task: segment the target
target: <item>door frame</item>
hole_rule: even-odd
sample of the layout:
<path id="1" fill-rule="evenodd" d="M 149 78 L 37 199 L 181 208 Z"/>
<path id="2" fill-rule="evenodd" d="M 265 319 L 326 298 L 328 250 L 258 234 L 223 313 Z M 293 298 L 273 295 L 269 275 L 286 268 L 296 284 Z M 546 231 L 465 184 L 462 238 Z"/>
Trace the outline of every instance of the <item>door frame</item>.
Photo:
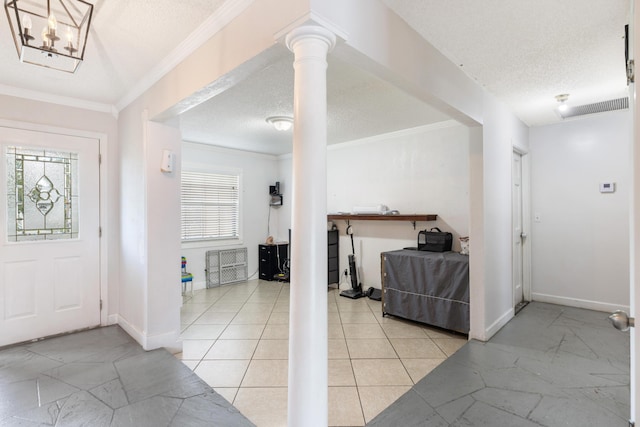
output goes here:
<path id="1" fill-rule="evenodd" d="M 630 207 L 631 216 L 630 221 L 630 279 L 629 288 L 630 302 L 629 313 L 631 317 L 638 317 L 638 311 L 640 307 L 640 197 L 637 196 L 637 192 L 640 187 L 640 149 L 638 145 L 640 138 L 640 110 L 636 96 L 640 93 L 638 86 L 639 82 L 635 81 L 629 85 L 629 106 L 632 116 L 631 170 Z M 640 345 L 640 324 L 630 329 L 630 422 L 640 423 L 640 379 L 637 374 L 640 370 L 640 357 L 638 357 L 638 349 Z M 640 33 L 640 7 L 635 0 L 630 0 L 629 52 L 629 60 L 634 60 L 640 58 L 640 44 L 638 40 Z M 636 71 L 635 80 L 640 78 Z"/>
<path id="2" fill-rule="evenodd" d="M 531 284 L 532 280 L 531 273 L 531 207 L 530 202 L 531 188 L 530 169 L 531 171 L 530 159 L 530 155 L 528 151 L 513 144 L 512 152 L 521 156 L 521 173 L 522 209 L 522 232 L 528 236 L 522 242 L 522 276 L 523 297 L 524 301 L 531 302 Z M 512 272 L 513 270 L 513 242 L 512 244 Z M 512 303 L 514 299 L 513 290 L 513 282 L 512 285 Z M 513 185 L 513 175 L 512 177 L 512 187 Z"/>
<path id="3" fill-rule="evenodd" d="M 70 136 L 94 139 L 98 140 L 101 161 L 99 169 L 99 224 L 102 236 L 99 243 L 99 261 L 100 269 L 99 276 L 100 298 L 102 302 L 100 312 L 100 325 L 104 326 L 117 323 L 117 315 L 109 316 L 108 279 L 107 281 L 108 265 L 108 240 L 106 237 L 108 231 L 105 225 L 104 219 L 107 218 L 108 207 L 106 201 L 107 188 L 108 150 L 108 139 L 105 133 L 66 128 L 48 125 L 24 122 L 12 120 L 0 119 L 0 127 L 1 127 Z"/>

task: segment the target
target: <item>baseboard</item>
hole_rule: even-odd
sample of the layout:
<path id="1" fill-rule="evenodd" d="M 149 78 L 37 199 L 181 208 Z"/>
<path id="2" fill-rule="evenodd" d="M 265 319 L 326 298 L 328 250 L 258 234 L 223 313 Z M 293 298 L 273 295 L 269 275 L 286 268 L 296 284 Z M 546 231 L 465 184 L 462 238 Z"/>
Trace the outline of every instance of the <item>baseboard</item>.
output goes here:
<path id="1" fill-rule="evenodd" d="M 118 324 L 118 314 L 111 314 L 113 315 L 108 315 L 107 320 L 107 326 L 112 325 Z"/>
<path id="2" fill-rule="evenodd" d="M 182 351 L 182 341 L 180 338 L 180 331 L 173 331 L 166 333 L 150 336 L 140 331 L 123 318 L 118 315 L 118 325 L 143 347 L 143 349 L 148 351 L 163 347 L 172 353 L 178 353 Z"/>
<path id="3" fill-rule="evenodd" d="M 629 306 L 615 304 L 581 299 L 573 298 L 537 293 L 532 293 L 532 301 L 555 304 L 572 307 L 588 309 L 596 311 L 605 312 L 609 313 L 618 310 L 629 311 Z"/>
<path id="4" fill-rule="evenodd" d="M 144 334 L 131 325 L 128 321 L 120 316 L 118 316 L 117 323 L 120 327 L 144 348 L 144 344 L 145 340 Z"/>
<path id="5" fill-rule="evenodd" d="M 142 345 L 145 350 L 151 350 L 159 348 L 166 348 L 170 352 L 174 354 L 182 352 L 182 341 L 180 338 L 180 331 L 173 331 L 165 333 L 150 336 L 146 336 L 146 345 Z"/>
<path id="6" fill-rule="evenodd" d="M 510 308 L 486 329 L 485 333 L 486 335 L 486 342 L 490 339 L 504 326 L 514 317 L 514 309 Z"/>

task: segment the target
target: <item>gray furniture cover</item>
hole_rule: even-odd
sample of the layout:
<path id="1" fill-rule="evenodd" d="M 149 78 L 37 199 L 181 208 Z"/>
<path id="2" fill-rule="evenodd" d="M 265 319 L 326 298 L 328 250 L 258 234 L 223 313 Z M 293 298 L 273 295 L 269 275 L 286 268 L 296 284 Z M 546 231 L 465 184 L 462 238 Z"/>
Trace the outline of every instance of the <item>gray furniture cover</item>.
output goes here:
<path id="1" fill-rule="evenodd" d="M 383 315 L 389 314 L 467 334 L 469 330 L 469 257 L 455 252 L 440 253 L 412 250 L 398 250 L 381 253 L 382 305 Z"/>

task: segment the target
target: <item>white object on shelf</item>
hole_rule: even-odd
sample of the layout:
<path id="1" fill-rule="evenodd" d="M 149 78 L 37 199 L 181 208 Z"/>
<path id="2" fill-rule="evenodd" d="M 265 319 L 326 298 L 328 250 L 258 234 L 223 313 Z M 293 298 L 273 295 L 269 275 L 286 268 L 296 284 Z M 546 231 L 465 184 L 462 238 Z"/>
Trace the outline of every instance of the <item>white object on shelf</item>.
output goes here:
<path id="1" fill-rule="evenodd" d="M 385 205 L 379 204 L 381 205 L 363 206 L 358 206 L 354 207 L 352 213 L 355 214 L 384 214 L 384 213 L 389 211 L 389 208 Z"/>

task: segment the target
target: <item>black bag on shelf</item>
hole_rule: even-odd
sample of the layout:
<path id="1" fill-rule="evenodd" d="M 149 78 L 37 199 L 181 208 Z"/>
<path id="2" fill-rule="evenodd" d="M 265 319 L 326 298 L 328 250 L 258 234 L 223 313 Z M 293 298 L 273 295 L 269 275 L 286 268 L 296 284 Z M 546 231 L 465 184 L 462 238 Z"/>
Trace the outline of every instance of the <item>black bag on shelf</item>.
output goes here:
<path id="1" fill-rule="evenodd" d="M 420 231 L 418 235 L 418 250 L 436 252 L 442 252 L 451 251 L 452 245 L 452 233 L 448 232 L 442 232 L 438 227 L 434 227 L 429 230 Z"/>

